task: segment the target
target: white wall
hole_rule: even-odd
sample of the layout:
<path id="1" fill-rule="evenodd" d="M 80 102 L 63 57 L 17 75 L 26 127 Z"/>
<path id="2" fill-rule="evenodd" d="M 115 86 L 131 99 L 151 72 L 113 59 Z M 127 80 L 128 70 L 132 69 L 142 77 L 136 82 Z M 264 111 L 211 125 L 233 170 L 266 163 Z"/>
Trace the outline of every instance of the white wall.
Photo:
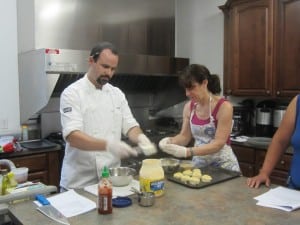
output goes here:
<path id="1" fill-rule="evenodd" d="M 211 72 L 219 75 L 222 83 L 223 83 L 223 35 L 224 25 L 223 23 L 224 19 L 222 11 L 217 7 L 226 3 L 226 0 L 176 0 L 176 10 L 175 14 L 176 24 L 176 35 L 175 39 L 176 43 L 176 56 L 190 58 L 190 63 L 195 63 L 205 65 Z"/>
<path id="2" fill-rule="evenodd" d="M 10 134 L 20 133 L 19 111 L 19 94 L 17 54 L 17 21 L 16 0 L 0 0 L 1 13 L 0 14 L 0 25 L 1 29 L 0 40 L 0 66 L 1 70 L 0 77 L 0 135 Z"/>

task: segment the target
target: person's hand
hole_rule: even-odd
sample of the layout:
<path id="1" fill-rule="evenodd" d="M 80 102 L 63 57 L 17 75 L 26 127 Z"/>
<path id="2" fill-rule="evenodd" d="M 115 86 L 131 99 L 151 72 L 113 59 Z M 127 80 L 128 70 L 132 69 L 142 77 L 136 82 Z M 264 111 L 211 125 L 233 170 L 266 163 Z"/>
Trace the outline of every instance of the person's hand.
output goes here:
<path id="1" fill-rule="evenodd" d="M 171 138 L 170 137 L 166 137 L 162 139 L 159 141 L 159 148 L 164 151 L 165 148 L 167 144 L 171 144 Z"/>
<path id="2" fill-rule="evenodd" d="M 269 187 L 271 183 L 270 179 L 268 175 L 262 172 L 257 175 L 257 176 L 250 178 L 247 179 L 247 185 L 251 188 L 257 188 L 261 185 L 259 184 L 265 183 L 266 186 Z"/>
<path id="3" fill-rule="evenodd" d="M 135 150 L 127 144 L 125 142 L 121 141 L 109 141 L 108 140 L 106 149 L 114 155 L 120 158 L 126 158 L 132 156 L 137 156 L 137 151 Z"/>
<path id="4" fill-rule="evenodd" d="M 174 144 L 165 144 L 165 146 L 161 149 L 165 152 L 179 158 L 186 158 L 187 156 L 188 149 L 186 147 Z"/>
<path id="5" fill-rule="evenodd" d="M 141 149 L 146 156 L 152 155 L 156 153 L 157 152 L 157 148 L 156 147 L 149 139 L 145 134 L 139 134 L 138 139 L 138 145 L 140 149 Z"/>

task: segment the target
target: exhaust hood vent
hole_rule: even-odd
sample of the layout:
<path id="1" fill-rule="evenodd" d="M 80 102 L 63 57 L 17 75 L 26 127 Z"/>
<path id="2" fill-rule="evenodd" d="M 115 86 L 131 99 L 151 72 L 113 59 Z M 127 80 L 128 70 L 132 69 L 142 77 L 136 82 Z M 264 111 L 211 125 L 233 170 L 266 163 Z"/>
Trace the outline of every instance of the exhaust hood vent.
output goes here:
<path id="1" fill-rule="evenodd" d="M 50 97 L 60 97 L 61 92 L 69 85 L 83 76 L 87 70 L 88 63 L 89 51 L 61 49 L 56 49 L 56 51 L 49 51 L 49 49 L 37 49 L 19 55 L 20 106 L 21 110 L 21 123 L 25 122 L 32 116 L 44 108 L 48 103 Z M 111 81 L 112 84 L 117 86 L 124 91 L 130 92 L 145 91 L 154 93 L 160 90 L 166 89 L 168 86 L 177 83 L 177 78 L 176 73 L 189 64 L 189 60 L 184 58 L 179 58 L 164 56 L 134 55 L 126 54 L 120 54 L 118 69 Z"/>

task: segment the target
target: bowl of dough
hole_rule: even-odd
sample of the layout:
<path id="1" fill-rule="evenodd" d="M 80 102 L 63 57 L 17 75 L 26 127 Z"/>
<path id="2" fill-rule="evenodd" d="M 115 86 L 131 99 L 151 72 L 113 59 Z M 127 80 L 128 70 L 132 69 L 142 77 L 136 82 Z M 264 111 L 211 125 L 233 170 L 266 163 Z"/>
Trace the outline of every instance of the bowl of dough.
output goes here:
<path id="1" fill-rule="evenodd" d="M 135 169 L 128 167 L 117 167 L 113 168 L 109 168 L 110 178 L 112 182 L 113 186 L 119 186 L 117 187 L 125 186 L 129 185 L 133 179 L 133 177 L 137 174 Z"/>
<path id="2" fill-rule="evenodd" d="M 171 158 L 165 157 L 167 158 L 163 158 L 159 159 L 161 160 L 161 165 L 163 169 L 166 174 L 170 174 L 175 172 L 179 169 L 180 161 L 179 159 Z"/>

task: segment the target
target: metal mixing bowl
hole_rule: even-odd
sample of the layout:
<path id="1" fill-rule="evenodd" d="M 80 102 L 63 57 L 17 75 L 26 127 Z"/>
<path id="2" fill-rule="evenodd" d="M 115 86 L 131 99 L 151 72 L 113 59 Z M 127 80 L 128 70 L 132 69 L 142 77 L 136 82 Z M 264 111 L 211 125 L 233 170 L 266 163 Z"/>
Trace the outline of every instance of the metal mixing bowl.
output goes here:
<path id="1" fill-rule="evenodd" d="M 136 170 L 132 168 L 128 167 L 118 167 L 114 168 L 109 168 L 110 176 L 110 178 L 112 182 L 113 186 L 126 186 L 130 184 L 133 179 L 133 178 L 136 174 Z"/>
<path id="2" fill-rule="evenodd" d="M 178 169 L 180 164 L 180 160 L 173 158 L 161 158 L 160 161 L 161 159 L 161 164 L 164 171 L 164 172 L 168 174 L 176 172 Z"/>

